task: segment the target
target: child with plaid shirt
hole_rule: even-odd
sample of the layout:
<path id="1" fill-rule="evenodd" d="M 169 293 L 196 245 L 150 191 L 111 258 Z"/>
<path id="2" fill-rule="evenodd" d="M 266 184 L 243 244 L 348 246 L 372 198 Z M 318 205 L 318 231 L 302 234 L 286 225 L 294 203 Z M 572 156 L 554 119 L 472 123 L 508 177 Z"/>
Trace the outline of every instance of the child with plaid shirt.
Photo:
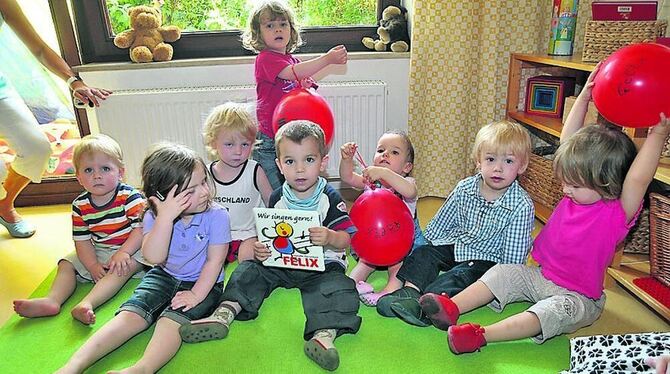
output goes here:
<path id="1" fill-rule="evenodd" d="M 480 129 L 475 139 L 472 156 L 478 170 L 477 174 L 460 181 L 426 228 L 425 235 L 430 244 L 417 248 L 404 262 L 397 275 L 398 279 L 404 282 L 404 287 L 379 299 L 376 310 L 383 316 L 399 318 L 407 323 L 424 327 L 432 324 L 424 314 L 419 304 L 419 297 L 424 293 L 455 295 L 474 282 L 496 263 L 524 264 L 532 241 L 531 234 L 534 224 L 534 209 L 530 197 L 517 181 L 517 176 L 523 173 L 528 165 L 530 149 L 530 136 L 520 124 L 503 121 L 489 124 Z"/>

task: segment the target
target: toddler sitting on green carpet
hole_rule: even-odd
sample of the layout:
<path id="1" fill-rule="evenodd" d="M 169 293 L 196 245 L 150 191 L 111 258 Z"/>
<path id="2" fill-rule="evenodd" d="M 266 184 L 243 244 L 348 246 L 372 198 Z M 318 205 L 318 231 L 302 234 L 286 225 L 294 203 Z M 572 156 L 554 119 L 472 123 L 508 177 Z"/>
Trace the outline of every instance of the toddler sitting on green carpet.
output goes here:
<path id="1" fill-rule="evenodd" d="M 339 355 L 333 343 L 337 336 L 347 333 L 357 333 L 362 320 L 358 315 L 359 303 L 354 281 L 345 274 L 346 264 L 345 250 L 355 229 L 347 213 L 346 206 L 337 192 L 319 174 L 325 170 L 328 160 L 323 131 L 314 123 L 307 121 L 292 121 L 280 128 L 275 138 L 277 153 L 277 164 L 285 179 L 284 185 L 271 194 L 269 208 L 309 210 L 318 210 L 322 226 L 309 228 L 309 236 L 312 244 L 323 246 L 326 269 L 322 272 L 263 266 L 262 262 L 272 254 L 261 241 L 254 244 L 255 260 L 241 262 L 232 274 L 217 310 L 209 318 L 183 325 L 179 330 L 185 342 L 198 342 L 225 337 L 234 319 L 247 320 L 256 318 L 263 302 L 277 287 L 298 288 L 301 292 L 306 320 L 303 336 L 307 341 L 304 346 L 305 354 L 323 368 L 334 371 L 339 365 Z"/>
<path id="2" fill-rule="evenodd" d="M 139 250 L 142 238 L 141 215 L 144 210 L 145 202 L 139 191 L 122 182 L 124 167 L 120 146 L 114 139 L 102 134 L 84 136 L 74 149 L 73 162 L 77 179 L 86 191 L 80 194 L 72 203 L 72 216 L 73 238 L 76 251 L 59 261 L 56 277 L 48 294 L 43 298 L 14 300 L 13 304 L 15 312 L 24 317 L 44 317 L 58 314 L 62 305 L 75 291 L 78 282 L 95 282 L 94 288 L 70 312 L 74 318 L 85 324 L 95 324 L 96 317 L 93 310 L 114 296 L 129 279 L 143 268 L 141 254 Z"/>

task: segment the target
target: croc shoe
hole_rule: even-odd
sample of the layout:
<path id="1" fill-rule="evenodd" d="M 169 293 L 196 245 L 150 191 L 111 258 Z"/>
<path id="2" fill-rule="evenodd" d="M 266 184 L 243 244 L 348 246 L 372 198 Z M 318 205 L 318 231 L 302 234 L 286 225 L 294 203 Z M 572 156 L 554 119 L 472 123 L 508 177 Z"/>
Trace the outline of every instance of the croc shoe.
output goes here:
<path id="1" fill-rule="evenodd" d="M 227 335 L 229 330 L 229 326 L 223 322 L 211 320 L 213 321 L 193 322 L 181 325 L 179 331 L 183 341 L 187 343 L 197 343 L 206 341 L 224 339 Z"/>
<path id="2" fill-rule="evenodd" d="M 17 222 L 11 223 L 6 221 L 0 216 L 0 224 L 6 228 L 11 236 L 15 238 L 27 238 L 32 236 L 36 231 L 35 227 L 24 220 L 23 219 Z"/>

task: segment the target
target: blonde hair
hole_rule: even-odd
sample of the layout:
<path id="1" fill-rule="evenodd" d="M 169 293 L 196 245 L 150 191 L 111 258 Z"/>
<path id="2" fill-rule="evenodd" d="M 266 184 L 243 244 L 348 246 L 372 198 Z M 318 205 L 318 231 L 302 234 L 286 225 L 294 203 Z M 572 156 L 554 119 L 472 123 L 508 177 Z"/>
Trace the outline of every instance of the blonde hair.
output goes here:
<path id="1" fill-rule="evenodd" d="M 252 144 L 254 144 L 258 129 L 257 125 L 251 112 L 251 104 L 228 102 L 214 107 L 206 119 L 203 128 L 203 133 L 204 143 L 210 159 L 215 160 L 219 159 L 218 153 L 215 144 L 217 138 L 221 130 L 233 132 L 237 132 L 249 139 Z"/>
<path id="2" fill-rule="evenodd" d="M 479 130 L 476 136 L 471 155 L 471 157 L 475 164 L 479 162 L 484 148 L 497 153 L 510 152 L 519 160 L 523 166 L 527 166 L 529 160 L 531 148 L 531 142 L 529 133 L 523 126 L 517 123 L 508 121 L 498 121 L 486 125 Z"/>
<path id="3" fill-rule="evenodd" d="M 299 28 L 296 24 L 296 18 L 294 13 L 286 1 L 271 0 L 266 1 L 259 1 L 251 13 L 249 19 L 248 26 L 242 36 L 242 44 L 244 48 L 252 51 L 258 53 L 267 47 L 266 46 L 261 35 L 261 19 L 266 17 L 272 20 L 283 19 L 289 22 L 291 33 L 289 41 L 286 48 L 286 53 L 292 53 L 303 44 Z"/>
<path id="4" fill-rule="evenodd" d="M 176 185 L 175 195 L 180 193 L 189 185 L 193 172 L 199 164 L 205 173 L 210 190 L 210 201 L 213 197 L 215 192 L 215 187 L 204 162 L 200 156 L 193 150 L 183 145 L 169 142 L 161 142 L 151 146 L 141 166 L 142 188 L 146 197 L 155 196 L 162 200 L 161 196 L 166 198 L 172 188 Z M 149 198 L 148 203 L 148 207 L 156 216 L 157 210 Z"/>
<path id="5" fill-rule="evenodd" d="M 555 174 L 557 178 L 567 184 L 585 187 L 596 191 L 605 199 L 615 199 L 620 196 L 626 175 L 637 153 L 635 146 L 630 138 L 618 128 L 614 129 L 598 125 L 594 125 L 581 128 L 565 142 L 561 143 L 555 155 L 553 165 Z"/>
<path id="6" fill-rule="evenodd" d="M 314 138 L 317 142 L 319 152 L 322 157 L 325 157 L 327 153 L 325 142 L 325 136 L 322 129 L 316 123 L 306 120 L 295 120 L 287 123 L 279 128 L 275 136 L 275 145 L 277 156 L 277 158 L 280 158 L 280 143 L 285 139 L 291 140 L 295 143 L 302 143 L 303 140 L 310 137 Z"/>
<path id="7" fill-rule="evenodd" d="M 80 163 L 82 158 L 85 154 L 100 153 L 104 154 L 113 160 L 114 163 L 120 168 L 124 168 L 123 156 L 122 151 L 118 143 L 112 138 L 104 134 L 90 134 L 82 138 L 77 144 L 74 149 L 72 160 L 75 171 L 78 172 Z"/>

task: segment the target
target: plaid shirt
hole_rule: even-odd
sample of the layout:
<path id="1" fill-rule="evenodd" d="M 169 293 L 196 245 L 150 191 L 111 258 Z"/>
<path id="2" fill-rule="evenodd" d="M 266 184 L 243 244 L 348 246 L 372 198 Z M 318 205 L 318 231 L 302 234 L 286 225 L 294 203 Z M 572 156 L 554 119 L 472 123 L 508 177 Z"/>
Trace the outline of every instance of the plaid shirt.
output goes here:
<path id="1" fill-rule="evenodd" d="M 525 263 L 532 243 L 531 232 L 534 226 L 534 206 L 529 196 L 516 180 L 511 184 L 503 196 L 488 203 L 480 194 L 481 173 L 460 181 L 435 216 L 429 223 L 424 233 L 425 237 L 434 245 L 454 244 L 455 260 L 461 262 L 471 260 L 485 260 L 500 263 Z"/>

